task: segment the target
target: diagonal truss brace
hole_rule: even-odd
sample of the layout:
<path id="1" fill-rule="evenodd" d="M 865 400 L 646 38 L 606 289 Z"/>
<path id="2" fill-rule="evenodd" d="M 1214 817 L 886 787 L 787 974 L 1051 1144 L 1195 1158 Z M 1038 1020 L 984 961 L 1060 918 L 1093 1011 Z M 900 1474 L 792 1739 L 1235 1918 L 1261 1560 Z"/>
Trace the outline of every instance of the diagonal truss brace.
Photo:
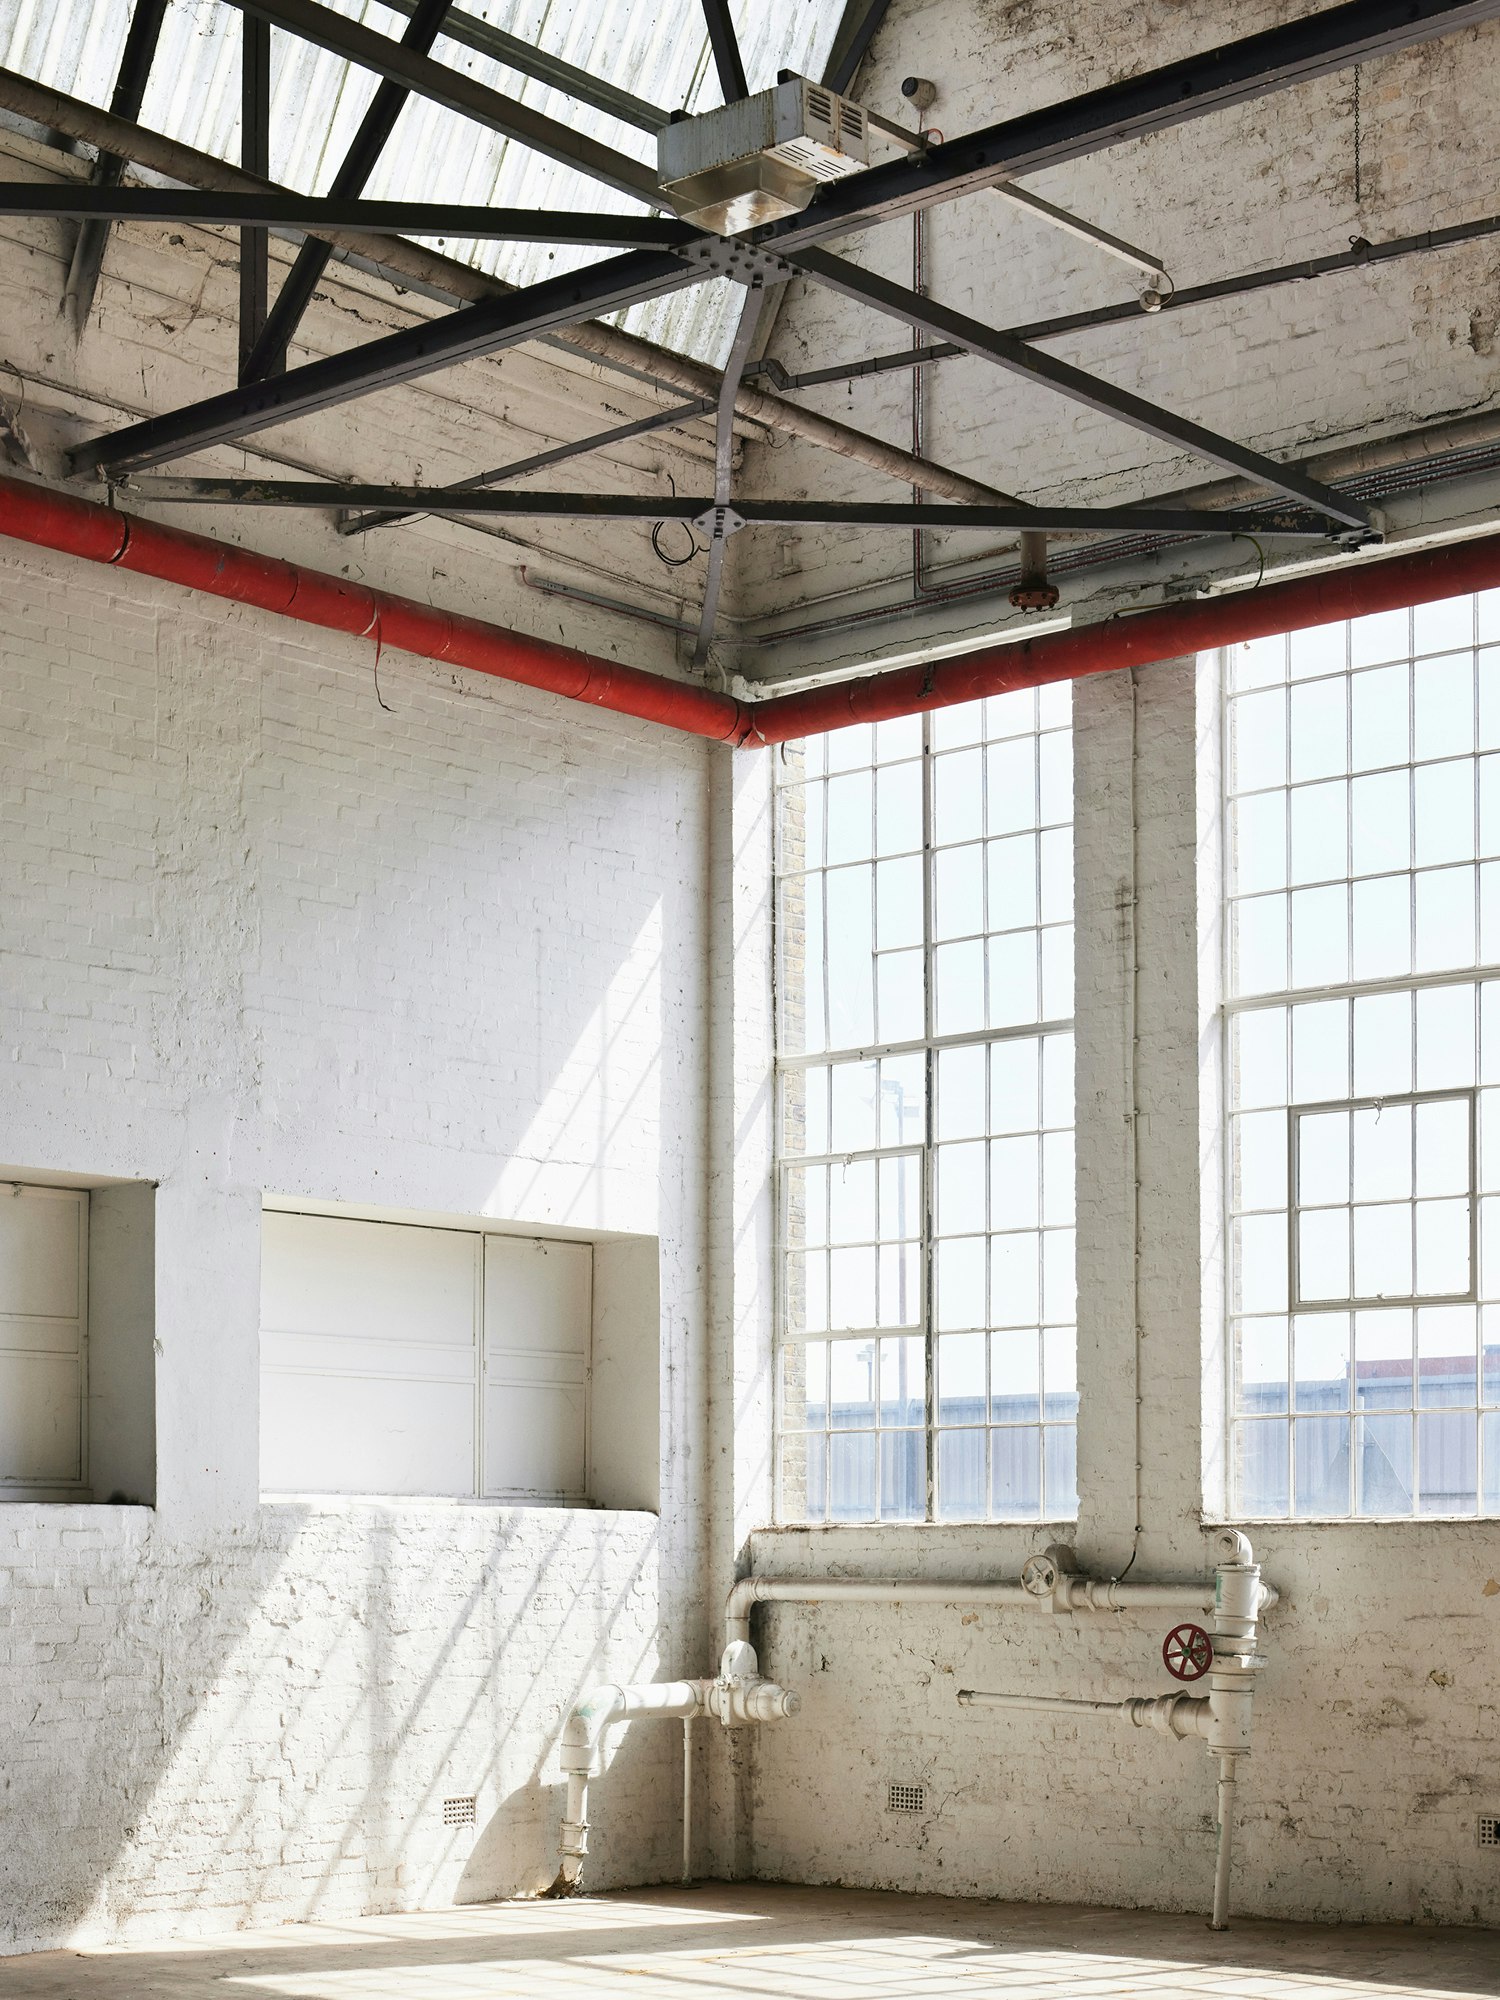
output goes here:
<path id="1" fill-rule="evenodd" d="M 896 285 L 818 248 L 801 251 L 795 259 L 806 273 L 836 291 L 1029 380 L 1048 386 L 1072 401 L 1270 487 L 1355 528 L 1369 528 L 1372 519 L 1369 509 L 1308 477 L 1101 379 L 908 289 Z"/>

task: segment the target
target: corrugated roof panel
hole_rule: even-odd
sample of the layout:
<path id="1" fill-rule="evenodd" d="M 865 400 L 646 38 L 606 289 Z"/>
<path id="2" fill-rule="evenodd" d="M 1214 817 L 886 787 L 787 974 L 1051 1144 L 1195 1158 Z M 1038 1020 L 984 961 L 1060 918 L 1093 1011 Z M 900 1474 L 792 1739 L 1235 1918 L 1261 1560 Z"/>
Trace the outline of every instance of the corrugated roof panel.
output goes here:
<path id="1" fill-rule="evenodd" d="M 710 108 L 720 97 L 698 0 L 464 0 L 462 9 L 666 110 Z M 425 100 L 409 98 L 368 190 L 374 196 L 626 213 L 638 206 L 611 189 Z M 219 158 L 238 159 L 241 15 L 221 0 L 170 0 L 141 122 Z M 378 85 L 371 73 L 272 29 L 272 177 L 302 192 L 325 192 Z M 0 0 L 0 64 L 90 102 L 108 106 L 128 23 L 131 0 Z M 767 87 L 782 67 L 820 76 L 842 11 L 841 0 L 748 0 L 735 10 L 751 89 Z M 726 355 L 738 309 L 738 288 L 717 280 L 615 316 L 631 332 L 719 366 Z M 651 136 L 517 73 L 457 42 L 440 36 L 434 57 L 639 160 L 655 161 Z M 598 260 L 596 251 L 439 239 L 446 253 L 517 286 Z M 375 0 L 323 0 L 342 14 L 399 40 L 407 17 Z"/>

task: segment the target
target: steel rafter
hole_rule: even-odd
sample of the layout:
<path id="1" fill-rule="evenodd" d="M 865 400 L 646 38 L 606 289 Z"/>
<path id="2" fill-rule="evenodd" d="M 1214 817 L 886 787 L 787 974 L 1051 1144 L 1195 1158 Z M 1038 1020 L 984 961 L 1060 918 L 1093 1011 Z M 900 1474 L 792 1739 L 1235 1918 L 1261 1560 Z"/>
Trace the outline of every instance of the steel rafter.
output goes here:
<path id="1" fill-rule="evenodd" d="M 822 80 L 825 86 L 841 94 L 847 92 L 869 47 L 889 8 L 890 0 L 848 0 Z"/>
<path id="2" fill-rule="evenodd" d="M 304 315 L 333 251 L 329 244 L 313 239 L 302 245 L 255 340 L 241 361 L 241 382 L 260 380 L 285 368 L 287 349 Z M 382 80 L 333 179 L 330 193 L 337 198 L 359 196 L 374 169 L 410 94 L 406 87 Z M 448 0 L 421 0 L 401 39 L 401 45 L 423 56 L 429 51 L 448 8 Z M 248 13 L 243 17 L 247 28 L 255 21 L 268 38 L 269 24 Z M 269 180 L 269 160 L 253 170 Z"/>
<path id="3" fill-rule="evenodd" d="M 727 103 L 748 97 L 749 89 L 734 27 L 727 0 L 700 0 L 723 99 Z"/>
<path id="4" fill-rule="evenodd" d="M 1500 15 L 1500 0 L 1354 0 L 1350 3 L 927 151 L 823 188 L 805 213 L 757 232 L 738 249 L 775 245 L 796 256 L 861 222 L 880 219 L 1118 143 Z M 405 333 L 294 373 L 286 401 L 269 406 L 247 389 L 80 447 L 75 464 L 141 465 L 243 434 L 285 416 L 329 404 L 563 324 L 555 279 L 524 295 L 516 320 L 525 325 L 530 300 L 538 304 L 528 331 L 481 332 L 473 319 L 491 306 L 453 315 L 462 324 L 450 338 L 431 328 L 414 330 L 422 358 L 415 361 Z M 624 171 L 643 201 L 650 171 L 566 131 L 535 113 L 308 0 L 231 0 L 348 57 L 618 186 Z M 606 305 L 586 282 L 577 288 L 572 321 L 629 305 L 710 272 L 720 244 L 706 236 L 680 253 L 699 268 L 671 278 L 648 253 L 639 253 L 635 291 L 629 289 L 631 259 L 615 259 L 604 282 Z M 1272 463 L 1188 426 L 1134 398 L 1126 421 L 1162 419 L 1158 433 L 1246 474 L 1284 489 Z M 939 331 L 973 351 L 976 324 L 954 318 Z M 808 273 L 827 282 L 847 269 L 835 259 Z M 1082 401 L 1102 387 L 1076 370 Z M 1043 380 L 1062 365 L 1032 357 Z M 904 304 L 897 316 L 925 328 L 927 323 Z M 986 347 L 994 330 L 977 328 Z M 1346 502 L 1328 509 L 1348 517 Z"/>
<path id="5" fill-rule="evenodd" d="M 715 408 L 714 399 L 704 397 L 645 417 L 470 477 L 441 490 L 443 494 L 456 498 L 482 489 L 494 487 L 535 472 L 702 416 Z M 384 512 L 354 513 L 337 525 L 340 534 L 353 535 L 418 517 L 411 512 Z"/>
<path id="6" fill-rule="evenodd" d="M 734 512 L 745 525 L 847 526 L 868 528 L 972 530 L 982 532 L 1119 533 L 1222 536 L 1239 533 L 1323 541 L 1341 532 L 1338 523 L 1294 509 L 1268 507 L 1221 511 L 1145 504 L 1096 507 L 1035 505 L 983 506 L 948 503 L 872 503 L 795 499 L 734 501 Z M 126 492 L 152 504 L 308 508 L 367 508 L 384 512 L 658 522 L 697 520 L 720 504 L 713 497 L 581 493 L 517 493 L 506 491 L 242 477 L 214 479 L 144 477 L 128 481 Z"/>
<path id="7" fill-rule="evenodd" d="M 972 133 L 821 187 L 806 210 L 755 232 L 750 239 L 783 253 L 860 228 L 1105 150 L 1125 142 L 1258 99 L 1499 17 L 1500 0 L 1345 0 L 1345 4 Z"/>
<path id="8" fill-rule="evenodd" d="M 1019 376 L 1052 389 L 1069 400 L 1256 481 L 1359 529 L 1371 526 L 1370 510 L 1296 471 L 1024 343 L 824 251 L 810 248 L 795 260 L 808 274 L 837 292 L 956 345 Z"/>
<path id="9" fill-rule="evenodd" d="M 247 13 L 242 18 L 241 167 L 261 180 L 270 178 L 271 28 L 265 20 Z M 244 228 L 239 238 L 239 370 L 241 383 L 251 378 L 247 367 L 264 330 L 269 301 L 269 238 L 264 226 Z"/>
<path id="10" fill-rule="evenodd" d="M 342 403 L 360 395 L 522 343 L 538 335 L 697 283 L 701 274 L 668 252 L 634 251 L 410 327 L 350 350 L 84 443 L 69 455 L 74 471 L 138 469 Z"/>
<path id="11" fill-rule="evenodd" d="M 78 218 L 316 232 L 320 229 L 414 236 L 460 235 L 487 239 L 586 246 L 665 248 L 697 242 L 699 233 L 674 217 L 568 212 L 416 201 L 310 196 L 270 189 L 262 193 L 229 194 L 196 190 L 0 182 L 0 215 Z"/>
<path id="12" fill-rule="evenodd" d="M 139 118 L 168 0 L 137 0 L 131 15 L 110 108 L 113 116 L 133 122 Z M 80 332 L 92 308 L 108 237 L 107 221 L 86 221 L 74 246 L 63 298 Z M 119 183 L 127 162 L 116 155 L 100 154 L 91 176 L 95 185 L 104 189 Z"/>
<path id="13" fill-rule="evenodd" d="M 653 134 L 668 122 L 668 112 L 585 72 L 574 65 L 457 8 L 450 8 L 442 28 L 443 36 L 620 121 Z M 409 17 L 416 13 L 421 0 L 383 0 L 383 4 Z"/>
<path id="14" fill-rule="evenodd" d="M 655 173 L 650 167 L 464 74 L 337 13 L 313 0 L 228 0 L 230 4 L 260 16 L 280 28 L 495 131 L 505 137 L 579 171 L 650 207 L 663 205 Z"/>

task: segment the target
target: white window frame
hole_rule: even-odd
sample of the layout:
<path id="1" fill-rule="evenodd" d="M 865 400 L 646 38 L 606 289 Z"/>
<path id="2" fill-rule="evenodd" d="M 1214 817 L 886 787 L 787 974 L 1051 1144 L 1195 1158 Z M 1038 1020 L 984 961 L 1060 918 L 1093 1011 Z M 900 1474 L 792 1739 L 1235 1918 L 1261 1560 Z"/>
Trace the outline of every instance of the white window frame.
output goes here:
<path id="1" fill-rule="evenodd" d="M 89 1246 L 90 1198 L 88 1189 L 19 1181 L 0 1186 L 0 1200 L 37 1198 L 71 1203 L 79 1210 L 77 1292 L 77 1325 L 79 1394 L 78 1423 L 78 1477 L 70 1480 L 41 1480 L 16 1476 L 0 1476 L 0 1502 L 22 1500 L 41 1495 L 54 1500 L 91 1499 L 89 1413 Z M 51 1352 L 24 1346 L 0 1333 L 0 1346 L 8 1353 Z M 58 1315 L 7 1315 L 7 1319 L 45 1319 L 56 1322 Z"/>
<path id="2" fill-rule="evenodd" d="M 1039 1384 L 1036 1419 L 1010 1425 L 994 1421 L 989 1356 L 993 1329 L 986 1329 L 985 1415 L 979 1424 L 939 1423 L 938 1338 L 933 1312 L 935 1275 L 938 1059 L 945 1050 L 989 1049 L 1012 1041 L 1037 1045 L 1039 1102 L 1045 1045 L 1050 1037 L 1075 1035 L 1074 1016 L 944 1034 L 937 1033 L 938 982 L 935 969 L 937 949 L 973 939 L 939 937 L 935 919 L 937 843 L 935 839 L 934 786 L 939 758 L 949 753 L 935 743 L 932 715 L 921 717 L 922 911 L 925 1033 L 923 1037 L 853 1046 L 827 1047 L 810 1054 L 787 1054 L 781 1050 L 781 818 L 779 798 L 773 799 L 773 914 L 772 925 L 775 1149 L 773 1254 L 775 1261 L 774 1352 L 774 1514 L 778 1524 L 803 1525 L 810 1517 L 787 1510 L 782 1443 L 786 1428 L 784 1356 L 813 1340 L 831 1347 L 840 1340 L 878 1342 L 883 1338 L 913 1337 L 922 1341 L 925 1478 L 925 1507 L 921 1516 L 880 1516 L 879 1436 L 893 1427 L 883 1425 L 877 1388 L 873 1432 L 877 1440 L 874 1515 L 849 1525 L 888 1528 L 944 1521 L 956 1525 L 1008 1524 L 1013 1520 L 1063 1521 L 1072 1518 L 1076 1507 L 1061 1515 L 1049 1506 L 1047 1472 L 1049 1432 L 1065 1429 L 1072 1435 L 1072 1454 L 1076 1466 L 1077 1418 L 1047 1420 L 1045 1382 Z M 887 1159 L 901 1155 L 920 1156 L 919 1312 L 913 1324 L 806 1334 L 792 1331 L 788 1301 L 789 1255 L 794 1249 L 788 1224 L 790 1176 L 797 1169 Z M 793 1154 L 782 1149 L 786 1118 L 785 1088 L 788 1077 L 810 1070 L 895 1057 L 921 1057 L 924 1070 L 924 1126 L 920 1141 L 899 1138 L 891 1144 L 849 1153 Z M 1041 1509 L 1038 1515 L 1021 1517 L 940 1513 L 938 1490 L 939 1437 L 977 1429 L 985 1437 L 984 1492 L 990 1494 L 995 1433 L 1006 1429 L 1038 1433 Z M 813 865 L 804 860 L 801 879 L 831 872 L 827 860 Z M 1039 899 L 1035 930 L 1039 969 L 1044 931 Z M 827 932 L 823 927 L 824 1005 L 828 1007 Z M 982 1239 L 987 1261 L 995 1230 L 988 1225 L 989 1202 Z M 1065 727 L 1054 724 L 1032 731 L 1033 740 Z M 985 1137 L 987 1189 L 993 1134 Z M 830 1441 L 837 1433 L 828 1422 L 826 1409 L 823 1436 Z M 984 988 L 988 1004 L 990 971 L 985 952 Z M 1039 1146 L 1046 1129 L 1039 1110 L 1036 1136 Z M 1039 1350 L 1047 1321 L 1044 1315 L 1037 1327 Z M 813 1517 L 811 1525 L 833 1525 L 833 1518 Z M 994 837 L 986 830 L 977 837 L 982 846 Z M 1065 725 L 1072 743 L 1072 719 Z M 990 933 L 981 932 L 981 949 Z"/>

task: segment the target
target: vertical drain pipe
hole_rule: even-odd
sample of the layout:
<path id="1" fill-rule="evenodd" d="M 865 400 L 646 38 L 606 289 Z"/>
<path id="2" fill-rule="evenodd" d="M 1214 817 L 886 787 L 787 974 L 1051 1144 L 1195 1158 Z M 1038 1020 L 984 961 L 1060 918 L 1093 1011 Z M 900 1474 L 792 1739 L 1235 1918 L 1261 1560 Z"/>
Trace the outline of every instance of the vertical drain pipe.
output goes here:
<path id="1" fill-rule="evenodd" d="M 1220 1755 L 1217 1788 L 1218 1812 L 1218 1841 L 1210 1928 L 1216 1931 L 1228 1930 L 1229 1887 L 1236 1792 L 1236 1757 L 1229 1755 Z"/>
<path id="2" fill-rule="evenodd" d="M 686 1884 L 692 1881 L 692 1812 L 693 1790 L 693 1716 L 683 1716 L 683 1791 L 682 1816 L 682 1881 Z"/>

